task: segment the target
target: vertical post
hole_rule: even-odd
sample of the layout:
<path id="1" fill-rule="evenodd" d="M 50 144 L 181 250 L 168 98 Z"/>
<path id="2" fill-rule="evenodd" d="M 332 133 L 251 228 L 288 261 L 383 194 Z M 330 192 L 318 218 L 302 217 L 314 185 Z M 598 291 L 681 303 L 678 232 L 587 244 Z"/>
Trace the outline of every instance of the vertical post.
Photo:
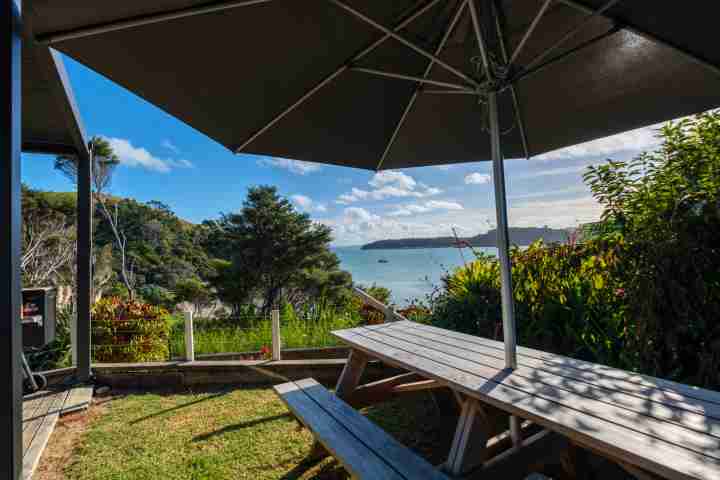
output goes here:
<path id="1" fill-rule="evenodd" d="M 505 368 L 513 369 L 517 368 L 516 349 L 516 331 L 509 250 L 509 236 L 504 167 L 500 141 L 500 132 L 497 96 L 497 92 L 493 91 L 488 94 L 488 111 L 489 117 L 494 184 L 497 221 L 497 246 L 500 265 L 501 281 L 502 313 L 505 350 Z"/>
<path id="2" fill-rule="evenodd" d="M 280 319 L 280 314 L 279 309 L 275 308 L 271 312 L 272 343 L 272 360 L 277 361 L 281 360 L 281 342 Z"/>
<path id="3" fill-rule="evenodd" d="M 92 218 L 93 214 L 92 195 L 92 171 L 93 157 L 92 146 L 90 146 L 90 158 L 79 151 L 77 175 L 77 269 L 76 323 L 77 331 L 76 337 L 77 363 L 77 376 L 80 381 L 88 381 L 91 377 L 91 302 L 93 297 L 92 286 Z"/>
<path id="4" fill-rule="evenodd" d="M 21 38 L 22 21 L 20 0 L 3 1 L 0 7 L 0 86 L 0 223 L 2 230 L 0 242 L 0 382 L 3 386 L 0 390 L 0 478 L 16 480 L 22 477 L 22 394 L 21 351 L 21 279 L 20 268 L 21 246 L 21 190 L 20 163 L 22 134 L 21 111 Z"/>
<path id="5" fill-rule="evenodd" d="M 184 311 L 185 327 L 185 345 L 186 359 L 188 362 L 192 362 L 195 360 L 194 347 L 193 324 L 193 311 Z"/>
<path id="6" fill-rule="evenodd" d="M 71 344 L 71 352 L 72 366 L 77 368 L 78 362 L 77 332 L 77 310 L 71 316 L 70 334 Z"/>

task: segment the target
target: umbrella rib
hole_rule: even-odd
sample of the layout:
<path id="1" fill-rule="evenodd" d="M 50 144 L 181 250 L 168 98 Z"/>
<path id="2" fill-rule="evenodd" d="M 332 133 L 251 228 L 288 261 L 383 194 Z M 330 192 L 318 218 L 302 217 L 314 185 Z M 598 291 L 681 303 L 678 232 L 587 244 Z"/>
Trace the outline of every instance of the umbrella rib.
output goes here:
<path id="1" fill-rule="evenodd" d="M 379 171 L 382 166 L 407 118 L 414 105 L 421 90 L 419 84 L 413 93 L 400 118 L 375 169 Z M 444 35 L 434 52 L 435 56 L 439 55 L 450 37 L 456 26 L 468 1 L 469 0 L 461 0 L 460 4 L 457 9 Z M 431 59 L 423 74 L 422 78 L 427 78 L 431 71 L 435 61 Z M 442 93 L 472 93 L 472 92 L 461 90 L 447 90 Z"/>
<path id="2" fill-rule="evenodd" d="M 476 91 L 466 86 L 453 83 L 428 79 L 424 77 L 418 77 L 401 74 L 363 67 L 351 67 L 351 70 L 366 73 L 383 77 L 399 79 L 411 81 L 423 84 L 427 84 L 455 89 L 474 93 Z"/>
<path id="3" fill-rule="evenodd" d="M 550 47 L 531 61 L 525 68 L 525 70 L 530 70 L 540 63 L 551 53 L 567 41 L 576 35 L 591 21 L 595 18 L 602 15 L 602 14 L 621 0 L 608 0 L 601 8 L 594 10 L 583 19 L 581 23 L 568 31 L 556 42 Z"/>
<path id="4" fill-rule="evenodd" d="M 488 79 L 492 79 L 492 73 L 490 70 L 490 64 L 487 49 L 480 25 L 474 0 L 469 0 L 468 3 L 470 14 L 475 34 L 480 52 L 485 73 Z"/>
<path id="5" fill-rule="evenodd" d="M 236 0 L 219 2 L 211 4 L 180 9 L 116 20 L 109 22 L 75 28 L 70 30 L 50 33 L 38 36 L 37 42 L 47 44 L 52 44 L 64 41 L 99 35 L 110 32 L 122 30 L 189 17 L 260 4 L 267 3 L 274 0 Z"/>
<path id="6" fill-rule="evenodd" d="M 541 19 L 544 15 L 549 6 L 553 0 L 545 0 L 539 11 L 525 33 L 523 37 L 516 47 L 511 56 L 508 62 L 509 66 L 514 63 L 524 47 L 526 43 L 538 25 Z"/>
<path id="7" fill-rule="evenodd" d="M 530 158 L 527 133 L 521 111 L 520 102 L 516 90 L 515 85 L 511 83 L 510 88 L 516 122 L 519 129 L 526 159 Z M 509 66 L 511 62 L 508 62 L 507 52 L 503 30 L 499 16 L 498 8 L 493 1 L 492 6 L 495 19 L 496 31 L 498 37 L 501 53 L 506 66 Z M 540 12 L 533 23 L 537 23 L 547 7 L 552 0 L 547 0 Z M 534 27 L 531 26 L 523 40 L 526 41 Z M 517 53 L 522 45 L 520 43 L 514 52 Z"/>
<path id="8" fill-rule="evenodd" d="M 424 94 L 458 94 L 475 95 L 479 94 L 475 91 L 455 90 L 439 89 L 423 89 L 418 92 Z"/>
<path id="9" fill-rule="evenodd" d="M 391 29 L 384 26 L 348 5 L 340 0 L 327 0 L 364 22 L 383 32 L 404 45 L 413 50 L 417 53 L 433 61 L 455 75 L 476 87 L 479 87 L 479 83 L 468 75 L 432 54 L 408 40 Z"/>
<path id="10" fill-rule="evenodd" d="M 391 35 L 386 34 L 378 39 L 362 50 L 353 56 L 334 71 L 325 77 L 298 99 L 275 116 L 266 124 L 255 132 L 241 144 L 233 150 L 235 153 L 239 153 L 257 138 L 271 128 L 283 118 L 308 100 L 324 87 L 333 81 L 341 74 L 348 70 L 353 63 L 361 59 L 373 51 L 389 39 L 392 38 Z M 395 30 L 400 30 L 404 28 L 435 5 L 444 0 L 431 0 L 408 17 L 397 24 L 392 28 Z"/>

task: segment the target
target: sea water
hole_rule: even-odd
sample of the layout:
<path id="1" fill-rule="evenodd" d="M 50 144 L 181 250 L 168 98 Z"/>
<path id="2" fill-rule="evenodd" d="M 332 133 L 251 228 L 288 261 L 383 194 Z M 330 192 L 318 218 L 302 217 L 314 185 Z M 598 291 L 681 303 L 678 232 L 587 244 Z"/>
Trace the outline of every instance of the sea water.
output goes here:
<path id="1" fill-rule="evenodd" d="M 378 250 L 364 250 L 358 247 L 337 247 L 333 249 L 341 261 L 341 268 L 351 273 L 356 284 L 370 285 L 374 284 L 391 289 L 393 302 L 403 307 L 414 300 L 423 300 L 440 285 L 442 276 L 467 262 L 473 261 L 474 257 L 470 249 L 444 248 L 396 249 Z M 477 248 L 475 249 L 495 256 L 497 251 L 495 248 Z"/>

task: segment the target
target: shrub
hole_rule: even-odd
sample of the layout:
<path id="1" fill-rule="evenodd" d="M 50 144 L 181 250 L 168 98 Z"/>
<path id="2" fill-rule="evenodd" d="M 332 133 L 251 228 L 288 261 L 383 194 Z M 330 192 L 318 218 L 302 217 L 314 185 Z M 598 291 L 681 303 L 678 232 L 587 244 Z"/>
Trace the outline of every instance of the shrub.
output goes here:
<path id="1" fill-rule="evenodd" d="M 168 339 L 170 331 L 170 315 L 164 308 L 134 301 L 126 300 L 116 297 L 101 298 L 92 308 L 92 339 L 94 360 L 100 362 L 137 362 L 164 361 L 169 358 Z"/>
<path id="2" fill-rule="evenodd" d="M 620 238 L 613 240 L 595 240 L 584 244 L 546 245 L 539 240 L 524 250 L 515 247 L 511 252 L 512 268 L 518 339 L 524 345 L 608 364 L 630 368 L 634 366 L 623 349 L 626 332 L 625 311 L 622 284 L 617 274 L 624 245 Z M 443 327 L 491 338 L 502 339 L 502 326 L 499 266 L 496 258 L 480 254 L 476 261 L 457 269 L 444 279 L 445 292 L 436 302 L 431 322 Z"/>

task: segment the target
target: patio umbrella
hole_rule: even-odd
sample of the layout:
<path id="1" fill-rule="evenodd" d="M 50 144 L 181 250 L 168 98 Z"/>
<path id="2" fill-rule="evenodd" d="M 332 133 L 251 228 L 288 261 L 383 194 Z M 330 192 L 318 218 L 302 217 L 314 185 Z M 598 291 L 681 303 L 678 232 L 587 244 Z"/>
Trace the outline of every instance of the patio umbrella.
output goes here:
<path id="1" fill-rule="evenodd" d="M 635 0 L 405 0 L 368 2 L 357 0 L 254 0 L 206 3 L 191 0 L 125 1 L 99 5 L 91 0 L 35 1 L 25 14 L 33 17 L 36 41 L 51 45 L 151 102 L 234 151 L 370 169 L 383 169 L 493 160 L 507 366 L 515 367 L 515 332 L 510 271 L 503 157 L 531 157 L 548 151 L 708 109 L 720 103 L 720 49 L 715 48 L 713 33 L 720 9 L 718 2 L 694 1 L 684 3 Z"/>

